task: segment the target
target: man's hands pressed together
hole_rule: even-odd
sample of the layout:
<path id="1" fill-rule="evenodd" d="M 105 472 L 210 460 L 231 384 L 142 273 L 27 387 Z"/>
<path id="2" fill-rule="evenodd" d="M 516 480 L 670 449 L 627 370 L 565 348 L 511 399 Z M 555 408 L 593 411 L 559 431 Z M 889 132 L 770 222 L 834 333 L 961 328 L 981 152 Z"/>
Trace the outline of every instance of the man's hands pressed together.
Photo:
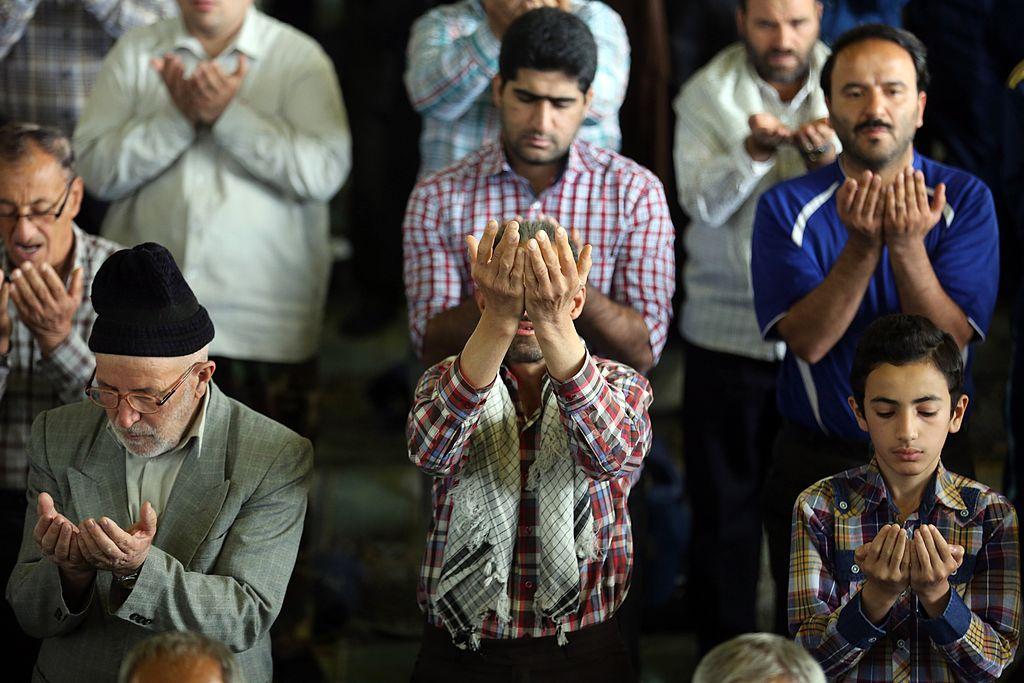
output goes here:
<path id="1" fill-rule="evenodd" d="M 872 623 L 880 624 L 884 622 L 893 605 L 908 588 L 914 592 L 929 617 L 934 618 L 940 615 L 946 607 L 950 593 L 949 576 L 959 568 L 965 551 L 961 546 L 948 544 L 934 525 L 920 525 L 911 541 L 907 531 L 897 524 L 884 525 L 872 541 L 855 549 L 855 560 L 866 580 L 860 594 L 865 615 Z"/>
<path id="2" fill-rule="evenodd" d="M 190 77 L 186 79 L 184 66 L 179 57 L 171 52 L 161 58 L 154 58 L 151 62 L 152 67 L 160 74 L 173 103 L 191 123 L 213 126 L 237 94 L 248 70 L 248 60 L 244 54 L 239 54 L 236 70 L 230 74 L 225 73 L 215 61 L 203 61 L 198 64 Z"/>
<path id="3" fill-rule="evenodd" d="M 832 163 L 837 155 L 833 141 L 834 132 L 827 118 L 816 119 L 803 124 L 794 130 L 785 125 L 776 117 L 769 113 L 762 112 L 751 115 L 748 120 L 750 132 L 745 142 L 745 148 L 749 156 L 756 161 L 764 162 L 771 158 L 779 147 L 786 144 L 794 146 L 803 158 L 808 170 L 813 170 Z"/>
<path id="4" fill-rule="evenodd" d="M 111 520 L 105 517 L 98 521 L 87 519 L 77 526 L 56 510 L 52 497 L 46 491 L 38 495 L 37 508 L 38 519 L 33 531 L 33 537 L 42 555 L 57 566 L 60 572 L 62 589 L 67 603 L 72 610 L 76 610 L 81 604 L 97 570 L 111 571 L 115 576 L 128 575 L 140 568 L 146 559 L 156 533 L 157 523 L 156 512 L 147 500 L 141 508 L 139 521 L 127 530 L 122 530 Z"/>
<path id="5" fill-rule="evenodd" d="M 460 356 L 460 368 L 464 376 L 474 387 L 489 386 L 518 333 L 528 338 L 532 332 L 541 350 L 548 372 L 557 379 L 566 379 L 579 370 L 585 351 L 573 324 L 573 314 L 578 295 L 584 290 L 591 265 L 591 246 L 584 246 L 577 261 L 573 258 L 567 230 L 557 225 L 554 243 L 542 230 L 524 246 L 520 242 L 518 221 L 508 221 L 502 239 L 496 239 L 499 224 L 493 220 L 488 222 L 480 241 L 471 235 L 467 237 L 467 249 L 481 313 L 481 318 Z"/>
<path id="6" fill-rule="evenodd" d="M 11 272 L 11 283 L 5 286 L 22 322 L 32 333 L 44 358 L 48 358 L 56 348 L 71 335 L 74 315 L 83 301 L 83 274 L 81 268 L 76 268 L 72 273 L 67 289 L 53 267 L 48 262 L 37 268 L 27 261 Z M 0 350 L 9 349 L 10 321 L 7 312 L 7 294 L 0 293 L 0 307 L 4 308 L 0 316 Z"/>
<path id="7" fill-rule="evenodd" d="M 568 12 L 568 3 L 564 0 L 483 0 L 482 4 L 492 33 L 500 40 L 503 36 L 505 31 L 511 23 L 525 12 L 542 7 L 559 7 Z"/>

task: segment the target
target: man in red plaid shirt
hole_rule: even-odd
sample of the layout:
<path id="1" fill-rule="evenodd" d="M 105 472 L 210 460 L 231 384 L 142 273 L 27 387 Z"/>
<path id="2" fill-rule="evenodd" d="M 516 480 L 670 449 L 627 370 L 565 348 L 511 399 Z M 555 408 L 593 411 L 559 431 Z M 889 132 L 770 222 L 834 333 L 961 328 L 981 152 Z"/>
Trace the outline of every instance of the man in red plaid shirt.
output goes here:
<path id="1" fill-rule="evenodd" d="M 674 232 L 661 182 L 649 171 L 625 157 L 576 139 L 595 92 L 591 86 L 597 65 L 597 48 L 591 31 L 577 16 L 552 8 L 538 8 L 522 15 L 506 29 L 491 92 L 501 119 L 500 139 L 490 141 L 460 162 L 420 181 L 410 197 L 403 226 L 404 270 L 411 334 L 416 352 L 429 364 L 460 351 L 479 319 L 462 242 L 469 231 L 478 236 L 488 220 L 506 221 L 518 216 L 534 221 L 546 216 L 578 231 L 579 238 L 593 246 L 593 267 L 584 308 L 576 324 L 592 349 L 646 373 L 657 361 L 666 339 L 675 283 Z"/>
<path id="2" fill-rule="evenodd" d="M 575 326 L 587 300 L 592 248 L 588 244 L 577 255 L 565 229 L 552 223 L 510 221 L 501 232 L 496 221 L 489 222 L 480 241 L 468 236 L 468 254 L 480 318 L 460 354 L 431 367 L 420 380 L 407 427 L 410 459 L 434 478 L 432 522 L 418 588 L 418 600 L 428 619 L 413 681 L 494 680 L 496 674 L 542 680 L 632 681 L 631 663 L 614 616 L 629 588 L 633 541 L 626 506 L 631 474 L 640 466 L 650 446 L 651 432 L 648 411 L 652 398 L 648 381 L 630 367 L 590 355 Z"/>

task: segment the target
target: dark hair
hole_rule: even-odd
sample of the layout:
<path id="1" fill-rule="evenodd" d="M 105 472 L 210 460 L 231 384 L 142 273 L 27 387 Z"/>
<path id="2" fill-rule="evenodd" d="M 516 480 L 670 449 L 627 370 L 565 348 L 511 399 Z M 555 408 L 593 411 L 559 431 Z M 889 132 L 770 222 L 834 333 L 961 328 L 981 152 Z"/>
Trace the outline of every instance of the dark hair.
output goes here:
<path id="1" fill-rule="evenodd" d="M 526 12 L 511 23 L 503 36 L 499 58 L 499 73 L 503 83 L 516 79 L 519 68 L 541 71 L 559 71 L 577 80 L 580 89 L 584 94 L 588 91 L 596 73 L 597 61 L 597 47 L 593 35 L 585 23 L 574 15 L 556 8 L 545 7 Z"/>
<path id="2" fill-rule="evenodd" d="M 918 315 L 892 314 L 879 318 L 869 325 L 857 345 L 851 370 L 850 379 L 854 398 L 858 406 L 863 410 L 866 379 L 875 368 L 884 363 L 899 366 L 928 360 L 945 376 L 953 408 L 963 392 L 964 376 L 964 364 L 960 349 L 950 334 L 937 328 L 929 319 Z"/>
<path id="3" fill-rule="evenodd" d="M 10 163 L 18 162 L 30 152 L 30 143 L 33 143 L 59 163 L 69 178 L 74 177 L 74 153 L 70 140 L 61 132 L 54 128 L 28 123 L 13 122 L 0 126 L 0 160 Z"/>
<path id="4" fill-rule="evenodd" d="M 853 45 L 869 40 L 881 40 L 891 42 L 903 48 L 911 58 L 915 69 L 917 90 L 922 93 L 927 90 L 930 80 L 927 64 L 927 51 L 923 43 L 911 32 L 884 24 L 866 24 L 854 28 L 842 34 L 833 44 L 831 53 L 823 66 L 820 78 L 820 84 L 826 98 L 831 98 L 831 77 L 838 55 L 845 49 Z"/>

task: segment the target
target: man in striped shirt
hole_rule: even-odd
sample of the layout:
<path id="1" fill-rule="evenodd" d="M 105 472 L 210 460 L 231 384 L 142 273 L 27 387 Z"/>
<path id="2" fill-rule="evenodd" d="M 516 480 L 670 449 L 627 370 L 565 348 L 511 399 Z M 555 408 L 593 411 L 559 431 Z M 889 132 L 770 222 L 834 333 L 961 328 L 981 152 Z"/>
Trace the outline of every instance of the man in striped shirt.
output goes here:
<path id="1" fill-rule="evenodd" d="M 633 556 L 627 500 L 633 473 L 640 467 L 651 443 L 648 409 L 652 399 L 648 381 L 627 366 L 590 355 L 574 324 L 585 304 L 592 247 L 576 252 L 565 229 L 550 223 L 508 223 L 500 233 L 497 221 L 490 221 L 480 240 L 466 238 L 480 319 L 461 352 L 429 369 L 419 381 L 407 429 L 410 460 L 434 478 L 432 520 L 417 595 L 428 620 L 413 680 L 422 681 L 515 673 L 524 680 L 562 676 L 567 680 L 632 681 L 632 666 L 614 616 L 629 588 Z"/>
<path id="2" fill-rule="evenodd" d="M 595 97 L 597 45 L 587 26 L 576 16 L 551 8 L 540 8 L 522 15 L 505 32 L 498 73 L 491 85 L 502 123 L 500 140 L 487 144 L 458 164 L 418 183 L 409 200 L 403 227 L 405 281 L 412 339 L 417 353 L 430 364 L 460 351 L 479 318 L 463 243 L 466 233 L 478 234 L 489 220 L 507 221 L 517 216 L 532 220 L 547 216 L 578 231 L 580 240 L 592 244 L 594 265 L 585 305 L 577 324 L 591 349 L 645 372 L 655 364 L 665 342 L 675 279 L 673 243 L 674 232 L 661 183 L 650 171 L 619 155 L 576 139 L 590 104 Z"/>

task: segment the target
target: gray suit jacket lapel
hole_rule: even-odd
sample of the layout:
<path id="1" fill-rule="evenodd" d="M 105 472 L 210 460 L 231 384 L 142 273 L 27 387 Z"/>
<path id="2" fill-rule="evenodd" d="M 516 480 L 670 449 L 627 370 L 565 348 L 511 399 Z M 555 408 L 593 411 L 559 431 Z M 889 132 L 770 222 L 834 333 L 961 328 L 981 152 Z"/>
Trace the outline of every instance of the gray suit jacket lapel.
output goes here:
<path id="1" fill-rule="evenodd" d="M 69 499 L 74 510 L 64 511 L 74 523 L 80 523 L 87 518 L 98 519 L 106 515 L 123 529 L 127 529 L 131 523 L 128 509 L 124 453 L 121 447 L 104 427 L 99 430 L 86 457 L 78 463 L 78 468 L 69 467 L 67 474 L 70 493 Z"/>
<path id="2" fill-rule="evenodd" d="M 167 502 L 165 511 L 158 521 L 154 544 L 179 560 L 184 566 L 188 565 L 199 546 L 203 542 L 221 509 L 230 487 L 230 480 L 225 479 L 225 467 L 229 420 L 229 405 L 222 393 L 212 383 L 208 386 L 211 393 L 204 429 L 202 450 L 198 457 L 192 452 L 182 464 Z"/>

